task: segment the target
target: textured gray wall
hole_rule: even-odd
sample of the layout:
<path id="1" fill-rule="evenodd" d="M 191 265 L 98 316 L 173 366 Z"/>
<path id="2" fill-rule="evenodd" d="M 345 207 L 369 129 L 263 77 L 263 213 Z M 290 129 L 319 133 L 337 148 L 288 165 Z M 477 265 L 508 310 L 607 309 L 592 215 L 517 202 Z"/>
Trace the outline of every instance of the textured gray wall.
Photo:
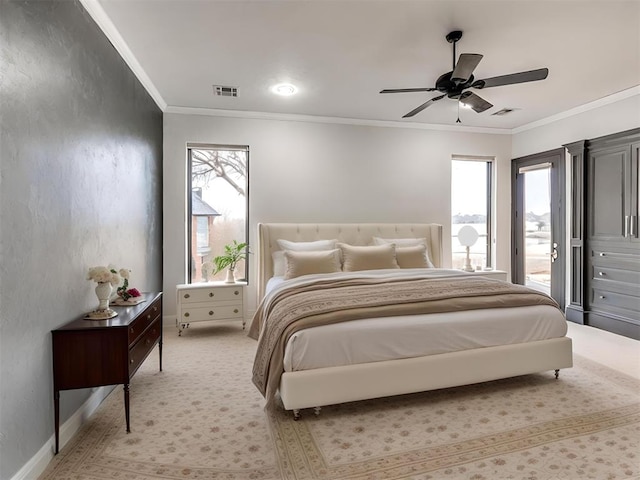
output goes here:
<path id="1" fill-rule="evenodd" d="M 54 425 L 50 331 L 96 307 L 94 284 L 86 280 L 87 267 L 111 263 L 132 269 L 132 285 L 145 291 L 162 289 L 162 113 L 78 1 L 0 1 L 0 479 L 10 479 L 52 438 Z M 78 390 L 61 394 L 61 424 L 89 398 L 90 390 Z"/>

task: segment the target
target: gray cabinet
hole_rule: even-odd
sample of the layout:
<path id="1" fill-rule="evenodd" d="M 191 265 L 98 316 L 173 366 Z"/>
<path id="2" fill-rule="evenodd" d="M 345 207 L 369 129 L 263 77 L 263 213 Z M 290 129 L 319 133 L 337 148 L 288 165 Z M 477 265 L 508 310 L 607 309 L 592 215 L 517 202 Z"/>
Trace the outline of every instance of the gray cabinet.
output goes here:
<path id="1" fill-rule="evenodd" d="M 640 128 L 634 130 L 589 141 L 587 148 L 586 177 L 586 253 L 584 274 L 586 278 L 585 301 L 585 323 L 634 338 L 640 338 L 640 252 L 639 219 L 639 166 Z"/>

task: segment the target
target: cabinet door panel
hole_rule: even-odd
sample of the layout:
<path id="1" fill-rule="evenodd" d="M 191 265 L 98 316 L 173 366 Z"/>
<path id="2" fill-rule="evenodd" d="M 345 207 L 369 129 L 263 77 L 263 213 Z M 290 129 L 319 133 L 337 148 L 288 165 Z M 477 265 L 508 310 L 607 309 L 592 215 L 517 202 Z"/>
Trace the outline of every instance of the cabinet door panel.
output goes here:
<path id="1" fill-rule="evenodd" d="M 628 184 L 628 163 L 629 149 L 627 147 L 613 150 L 592 153 L 589 158 L 590 176 L 591 181 L 589 199 L 591 216 L 590 227 L 590 237 L 603 238 L 619 239 L 625 237 L 625 218 L 628 214 L 626 203 Z"/>

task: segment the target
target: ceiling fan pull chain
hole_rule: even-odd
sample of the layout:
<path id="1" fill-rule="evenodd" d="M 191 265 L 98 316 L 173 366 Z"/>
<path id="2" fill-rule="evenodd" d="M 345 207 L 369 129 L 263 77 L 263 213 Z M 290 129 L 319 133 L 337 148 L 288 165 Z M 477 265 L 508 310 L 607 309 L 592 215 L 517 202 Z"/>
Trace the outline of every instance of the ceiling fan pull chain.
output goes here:
<path id="1" fill-rule="evenodd" d="M 458 117 L 456 123 L 461 123 L 460 116 L 460 100 L 458 100 L 457 105 L 458 113 Z"/>

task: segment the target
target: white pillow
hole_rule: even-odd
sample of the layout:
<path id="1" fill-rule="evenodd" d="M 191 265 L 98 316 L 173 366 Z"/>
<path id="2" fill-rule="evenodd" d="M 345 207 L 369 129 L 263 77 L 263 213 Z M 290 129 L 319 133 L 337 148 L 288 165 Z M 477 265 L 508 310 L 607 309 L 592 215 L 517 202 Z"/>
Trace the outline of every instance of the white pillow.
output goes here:
<path id="1" fill-rule="evenodd" d="M 286 271 L 286 265 L 283 250 L 300 251 L 323 251 L 335 249 L 337 241 L 336 239 L 328 240 L 322 240 L 306 242 L 295 242 L 282 239 L 278 239 L 277 244 L 281 250 L 273 252 L 272 256 L 273 264 L 273 276 L 284 276 Z"/>
<path id="2" fill-rule="evenodd" d="M 343 265 L 343 271 L 354 271 L 384 269 L 395 269 L 399 268 L 396 257 L 394 244 L 388 244 L 377 246 L 356 246 L 340 243 L 336 244 L 342 253 Z"/>
<path id="3" fill-rule="evenodd" d="M 400 238 L 390 239 L 377 237 L 373 236 L 373 245 L 382 245 L 386 244 L 393 243 L 398 247 L 402 247 L 418 245 L 424 245 L 426 250 L 426 259 L 428 268 L 435 268 L 430 258 L 429 246 L 427 242 L 426 238 Z"/>
<path id="4" fill-rule="evenodd" d="M 285 259 L 286 267 L 284 278 L 289 279 L 304 275 L 326 273 L 341 272 L 340 252 L 337 248 L 332 250 L 308 251 L 299 251 L 285 250 L 283 254 Z"/>

